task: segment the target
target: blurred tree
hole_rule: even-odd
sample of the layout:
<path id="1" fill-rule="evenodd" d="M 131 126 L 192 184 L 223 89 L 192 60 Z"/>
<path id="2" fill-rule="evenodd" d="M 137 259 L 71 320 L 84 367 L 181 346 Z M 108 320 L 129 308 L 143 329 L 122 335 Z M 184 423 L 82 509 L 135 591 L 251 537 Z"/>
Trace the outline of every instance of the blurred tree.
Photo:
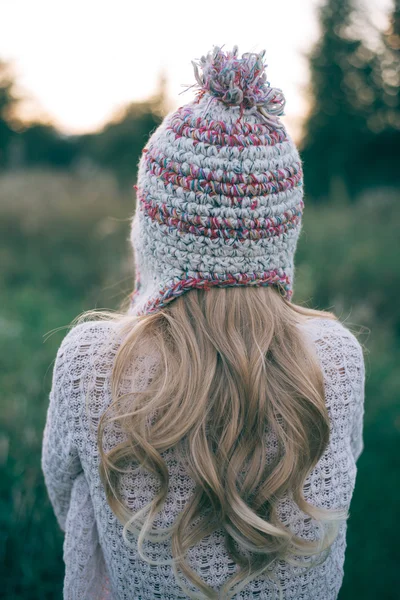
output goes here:
<path id="1" fill-rule="evenodd" d="M 321 37 L 309 55 L 311 74 L 310 88 L 311 108 L 304 129 L 302 152 L 305 168 L 305 177 L 308 193 L 315 198 L 337 195 L 338 181 L 344 196 L 346 188 L 354 193 L 371 183 L 371 172 L 375 183 L 382 183 L 386 178 L 376 162 L 376 152 L 372 144 L 381 144 L 382 140 L 377 140 L 376 122 L 384 104 L 386 110 L 395 95 L 393 84 L 393 64 L 399 59 L 393 55 L 388 59 L 391 50 L 389 46 L 395 36 L 391 33 L 385 36 L 386 43 L 380 45 L 383 49 L 368 47 L 357 32 L 361 15 L 353 0 L 326 0 L 320 9 L 320 19 Z M 365 173 L 368 179 L 362 178 Z"/>
<path id="2" fill-rule="evenodd" d="M 19 137 L 23 146 L 23 154 L 25 163 L 30 166 L 40 166 L 49 165 L 55 168 L 69 168 L 78 157 L 79 149 L 79 138 L 75 136 L 64 136 L 55 129 L 51 124 L 41 123 L 33 123 L 20 133 Z"/>
<path id="3" fill-rule="evenodd" d="M 19 168 L 25 166 L 49 165 L 57 168 L 70 166 L 76 158 L 78 147 L 77 138 L 63 135 L 49 123 L 39 122 L 23 122 L 18 110 L 21 99 L 15 92 L 15 81 L 11 67 L 8 63 L 0 60 L 0 168 Z"/>
<path id="4" fill-rule="evenodd" d="M 78 165 L 86 168 L 87 164 L 93 164 L 111 171 L 116 175 L 120 183 L 135 182 L 138 159 L 150 133 L 160 124 L 163 117 L 169 109 L 166 92 L 166 79 L 164 75 L 160 77 L 157 92 L 148 100 L 132 103 L 124 108 L 98 133 L 80 136 L 64 136 L 49 122 L 24 122 L 15 109 L 18 101 L 14 92 L 15 83 L 11 75 L 9 65 L 0 61 L 0 167 L 15 168 L 37 166 L 47 166 L 65 169 Z"/>
<path id="5" fill-rule="evenodd" d="M 387 30 L 380 35 L 380 45 L 375 62 L 374 76 L 377 81 L 376 84 L 380 91 L 375 104 L 375 110 L 369 121 L 370 128 L 375 132 L 379 133 L 387 129 L 400 129 L 400 101 L 399 97 L 400 79 L 400 62 L 399 58 L 400 42 L 400 0 L 396 0 L 393 9 Z"/>
<path id="6" fill-rule="evenodd" d="M 9 146 L 15 134 L 15 132 L 11 124 L 13 111 L 18 102 L 15 92 L 15 84 L 10 65 L 5 62 L 0 60 L 0 169 L 6 167 Z"/>
<path id="7" fill-rule="evenodd" d="M 166 95 L 166 79 L 163 74 L 159 79 L 158 89 L 154 96 L 143 102 L 135 102 L 125 107 L 98 133 L 83 136 L 81 143 L 83 155 L 91 159 L 96 163 L 113 171 L 116 175 L 119 181 L 125 185 L 129 182 L 134 183 L 136 177 L 137 165 L 143 148 L 150 134 L 158 127 L 169 108 Z"/>
<path id="8" fill-rule="evenodd" d="M 366 185 L 371 186 L 383 182 L 387 185 L 400 185 L 400 171 L 398 167 L 400 156 L 400 99 L 399 95 L 400 81 L 400 0 L 395 0 L 393 9 L 387 30 L 380 34 L 378 48 L 371 65 L 372 66 L 369 79 L 370 85 L 377 90 L 367 121 L 368 129 L 370 133 L 368 142 L 360 154 L 360 167 L 359 171 Z"/>

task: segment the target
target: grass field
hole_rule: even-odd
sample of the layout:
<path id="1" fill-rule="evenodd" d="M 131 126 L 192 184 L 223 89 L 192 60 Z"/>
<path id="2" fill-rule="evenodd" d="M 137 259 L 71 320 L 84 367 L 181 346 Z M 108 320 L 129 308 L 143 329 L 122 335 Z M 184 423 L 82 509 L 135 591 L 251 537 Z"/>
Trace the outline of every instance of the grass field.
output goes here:
<path id="1" fill-rule="evenodd" d="M 111 177 L 99 172 L 64 174 L 52 172 L 31 171 L 5 174 L 0 177 L 0 288 L 1 292 L 0 319 L 1 420 L 0 443 L 0 557 L 1 597 L 14 600 L 55 600 L 62 597 L 62 537 L 47 499 L 40 467 L 41 442 L 53 364 L 57 348 L 66 332 L 63 328 L 47 337 L 48 332 L 68 324 L 82 311 L 92 308 L 116 308 L 133 287 L 132 260 L 128 243 L 129 220 L 134 208 L 133 190 L 122 192 Z M 331 309 L 356 332 L 366 349 L 367 380 L 364 437 L 365 449 L 359 461 L 356 489 L 350 512 L 344 581 L 339 600 L 393 600 L 397 597 L 399 556 L 398 545 L 399 442 L 400 336 L 400 256 L 398 226 L 400 214 L 399 191 L 372 190 L 351 205 L 334 198 L 328 206 L 306 206 L 303 230 L 298 250 L 294 302 Z"/>

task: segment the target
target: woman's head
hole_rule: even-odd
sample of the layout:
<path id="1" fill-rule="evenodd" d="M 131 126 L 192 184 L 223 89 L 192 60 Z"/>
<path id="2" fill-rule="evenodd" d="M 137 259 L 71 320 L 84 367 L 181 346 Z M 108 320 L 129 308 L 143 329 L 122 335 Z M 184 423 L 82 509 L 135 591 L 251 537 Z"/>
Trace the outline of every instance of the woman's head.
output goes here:
<path id="1" fill-rule="evenodd" d="M 300 230 L 303 207 L 303 186 L 301 161 L 296 147 L 279 118 L 283 111 L 285 101 L 281 90 L 271 87 L 266 79 L 263 53 L 238 56 L 237 48 L 225 53 L 218 47 L 194 65 L 198 89 L 197 98 L 168 115 L 146 144 L 139 164 L 136 213 L 133 220 L 131 236 L 136 261 L 136 287 L 131 306 L 131 314 L 147 314 L 158 310 L 188 290 L 230 286 L 277 286 L 289 300 L 292 294 L 294 270 L 294 255 Z"/>

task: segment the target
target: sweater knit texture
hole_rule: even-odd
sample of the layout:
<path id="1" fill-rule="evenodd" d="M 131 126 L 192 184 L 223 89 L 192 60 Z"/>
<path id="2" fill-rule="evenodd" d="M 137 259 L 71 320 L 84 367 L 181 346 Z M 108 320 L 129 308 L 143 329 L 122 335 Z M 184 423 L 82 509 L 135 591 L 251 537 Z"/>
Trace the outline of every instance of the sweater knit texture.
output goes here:
<path id="1" fill-rule="evenodd" d="M 294 273 L 294 256 L 300 231 L 303 206 L 303 176 L 301 160 L 295 144 L 278 117 L 283 114 L 285 99 L 281 90 L 270 86 L 266 79 L 263 54 L 244 54 L 242 58 L 237 57 L 237 48 L 226 54 L 218 47 L 200 62 L 203 73 L 200 78 L 196 64 L 196 76 L 201 90 L 194 100 L 169 113 L 147 142 L 139 163 L 137 186 L 137 206 L 131 229 L 131 240 L 134 251 L 136 279 L 131 308 L 132 313 L 140 314 L 153 312 L 192 288 L 208 289 L 212 286 L 277 286 L 288 299 L 292 296 Z"/>
<path id="2" fill-rule="evenodd" d="M 49 495 L 60 526 L 65 531 L 64 554 L 65 566 L 64 599 L 72 600 L 188 600 L 175 578 L 171 565 L 154 566 L 140 559 L 134 543 L 127 545 L 122 536 L 122 526 L 109 508 L 99 474 L 99 456 L 96 436 L 99 419 L 111 401 L 110 379 L 118 341 L 113 322 L 86 322 L 73 328 L 64 339 L 57 354 L 43 443 L 42 466 Z M 323 455 L 305 481 L 304 496 L 313 505 L 328 508 L 349 508 L 355 484 L 357 468 L 356 463 L 363 449 L 364 364 L 361 346 L 351 332 L 338 322 L 323 318 L 313 318 L 299 326 L 307 340 L 314 347 L 323 372 L 326 402 L 330 420 L 330 442 Z M 347 523 L 342 523 L 339 533 L 325 561 L 307 571 L 305 567 L 292 566 L 281 560 L 273 563 L 273 572 L 282 587 L 284 600 L 336 600 L 342 583 L 346 543 Z M 217 530 L 190 549 L 187 559 L 190 565 L 209 586 L 219 590 L 238 568 L 230 559 L 225 549 L 222 530 Z M 170 526 L 193 493 L 194 484 L 173 448 L 162 453 L 170 474 L 170 487 L 165 505 L 155 520 L 155 527 Z M 151 501 L 158 489 L 158 479 L 141 468 L 138 473 L 124 476 L 120 487 L 124 503 L 135 513 Z M 285 496 L 279 503 L 278 514 L 283 523 L 298 535 L 306 539 L 316 539 L 317 523 L 302 512 L 289 497 Z M 122 384 L 124 390 L 143 390 L 154 375 L 158 362 L 157 351 L 149 347 L 131 366 Z M 233 598 L 267 600 L 279 598 L 277 587 L 266 574 L 252 581 Z M 169 541 L 155 543 L 147 541 L 144 546 L 145 553 L 153 559 L 172 558 Z M 266 431 L 267 448 L 266 461 L 271 461 L 277 450 L 276 441 L 271 431 Z M 106 451 L 122 440 L 120 432 L 110 429 L 105 438 Z M 183 578 L 189 589 L 199 592 L 188 580 Z"/>

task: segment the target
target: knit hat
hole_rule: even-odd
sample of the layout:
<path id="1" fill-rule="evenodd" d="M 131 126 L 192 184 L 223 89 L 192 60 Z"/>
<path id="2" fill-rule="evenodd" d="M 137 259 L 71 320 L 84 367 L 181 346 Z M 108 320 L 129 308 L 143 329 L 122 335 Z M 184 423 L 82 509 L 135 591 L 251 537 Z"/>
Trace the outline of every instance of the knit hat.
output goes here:
<path id="1" fill-rule="evenodd" d="M 283 114 L 285 99 L 280 89 L 272 88 L 266 79 L 264 53 L 244 53 L 240 59 L 236 45 L 231 52 L 224 52 L 218 46 L 194 64 L 197 92 L 194 100 L 167 115 L 148 141 L 140 159 L 136 189 L 137 207 L 132 223 L 131 234 L 136 270 L 135 289 L 131 296 L 131 313 L 139 315 L 153 313 L 192 288 L 209 290 L 213 286 L 277 286 L 288 300 L 292 296 L 294 265 L 293 260 L 301 225 L 303 206 L 303 178 L 301 161 L 296 147 L 279 118 Z"/>

